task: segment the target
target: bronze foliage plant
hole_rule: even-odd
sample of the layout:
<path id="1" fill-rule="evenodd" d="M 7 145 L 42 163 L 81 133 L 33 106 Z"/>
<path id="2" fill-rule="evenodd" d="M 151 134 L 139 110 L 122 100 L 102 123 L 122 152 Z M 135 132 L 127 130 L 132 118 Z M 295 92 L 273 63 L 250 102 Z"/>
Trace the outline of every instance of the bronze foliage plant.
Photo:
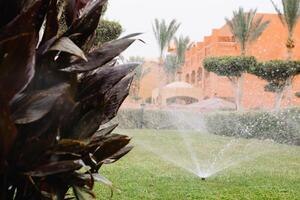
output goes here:
<path id="1" fill-rule="evenodd" d="M 57 0 L 0 0 L 0 200 L 79 199 L 96 199 L 93 190 L 95 181 L 99 181 L 112 187 L 111 183 L 98 172 L 103 164 L 109 164 L 118 160 L 133 148 L 129 145 L 130 137 L 111 133 L 118 125 L 107 125 L 116 115 L 123 101 L 127 97 L 137 64 L 118 64 L 115 59 L 136 40 L 132 38 L 139 34 L 134 34 L 106 43 L 95 49 L 89 50 L 89 44 L 93 38 L 94 32 L 99 22 L 106 0 L 66 0 L 67 23 L 68 29 L 62 34 L 58 34 L 59 26 L 58 20 L 59 10 Z"/>

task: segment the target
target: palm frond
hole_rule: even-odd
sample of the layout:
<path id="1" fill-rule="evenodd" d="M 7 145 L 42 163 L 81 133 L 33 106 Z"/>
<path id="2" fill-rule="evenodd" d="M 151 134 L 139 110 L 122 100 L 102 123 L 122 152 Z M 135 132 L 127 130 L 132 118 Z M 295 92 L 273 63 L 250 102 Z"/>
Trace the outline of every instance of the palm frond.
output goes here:
<path id="1" fill-rule="evenodd" d="M 155 19 L 153 27 L 153 32 L 159 49 L 160 57 L 161 58 L 163 57 L 170 43 L 180 26 L 180 22 L 179 24 L 174 18 L 168 25 L 164 19 L 162 20 Z"/>
<path id="2" fill-rule="evenodd" d="M 231 19 L 225 18 L 226 21 L 232 33 L 236 39 L 240 44 L 241 49 L 242 53 L 244 53 L 246 49 L 248 43 L 252 42 L 258 39 L 258 38 L 268 26 L 270 22 L 271 21 L 264 21 L 263 23 L 263 16 L 257 18 L 257 11 L 256 9 L 252 10 L 252 9 L 247 12 L 245 12 L 243 8 L 240 7 L 238 10 L 233 12 L 233 18 Z"/>
<path id="3" fill-rule="evenodd" d="M 275 1 L 271 0 L 272 3 L 276 12 L 277 12 L 278 16 L 281 21 L 283 25 L 287 26 L 290 38 L 291 37 L 292 37 L 295 27 L 299 19 L 300 15 L 300 0 L 283 0 L 281 1 L 282 5 L 282 12 L 281 9 L 273 2 Z"/>
<path id="4" fill-rule="evenodd" d="M 185 62 L 185 55 L 186 51 L 190 48 L 191 44 L 190 39 L 189 37 L 185 37 L 181 35 L 180 37 L 176 37 L 174 38 L 174 42 L 176 49 L 176 54 L 178 58 L 178 62 L 180 66 L 181 65 Z"/>

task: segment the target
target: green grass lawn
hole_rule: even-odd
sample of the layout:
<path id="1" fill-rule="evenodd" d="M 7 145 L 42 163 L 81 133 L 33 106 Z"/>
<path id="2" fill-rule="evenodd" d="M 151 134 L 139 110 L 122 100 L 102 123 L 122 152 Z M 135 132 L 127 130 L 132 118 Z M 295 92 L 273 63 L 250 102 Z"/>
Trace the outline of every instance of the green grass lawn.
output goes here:
<path id="1" fill-rule="evenodd" d="M 188 136 L 185 141 L 178 132 L 174 131 L 140 130 L 118 130 L 117 132 L 129 135 L 133 138 L 134 150 L 124 158 L 115 164 L 103 167 L 101 173 L 113 182 L 120 191 L 114 193 L 113 199 L 118 200 L 144 200 L 148 199 L 161 200 L 186 200 L 191 199 L 195 200 L 208 199 L 235 199 L 239 200 L 246 199 L 256 199 L 260 200 L 269 199 L 276 199 L 280 200 L 291 199 L 300 199 L 300 148 L 298 147 L 276 144 L 266 141 L 265 142 L 254 140 L 235 140 L 229 138 L 194 132 L 185 132 Z M 198 177 L 186 170 L 195 168 L 195 164 L 190 156 L 190 152 L 195 152 L 196 158 L 205 169 L 215 160 L 215 168 L 225 168 L 205 181 L 201 181 Z M 107 199 L 110 195 L 110 190 L 102 185 L 97 185 L 95 190 L 99 199 Z M 236 165 L 229 166 L 232 162 Z"/>

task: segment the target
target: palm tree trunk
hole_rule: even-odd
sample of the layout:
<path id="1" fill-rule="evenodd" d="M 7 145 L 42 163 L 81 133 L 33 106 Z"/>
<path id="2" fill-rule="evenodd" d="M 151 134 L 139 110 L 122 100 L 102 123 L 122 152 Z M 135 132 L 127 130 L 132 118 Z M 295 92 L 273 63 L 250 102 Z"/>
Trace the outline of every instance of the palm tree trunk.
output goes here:
<path id="1" fill-rule="evenodd" d="M 239 111 L 243 110 L 242 102 L 243 94 L 244 77 L 244 76 L 243 72 L 240 77 L 237 77 L 237 81 L 236 94 L 236 101 L 237 111 Z M 243 43 L 242 41 L 241 46 L 241 56 L 246 56 L 247 53 L 246 48 L 246 43 Z"/>
<path id="2" fill-rule="evenodd" d="M 275 93 L 276 97 L 275 95 L 275 100 L 274 109 L 277 111 L 281 110 L 280 109 L 283 96 L 284 91 L 283 90 Z"/>
<path id="3" fill-rule="evenodd" d="M 162 94 L 162 89 L 164 85 L 163 68 L 163 57 L 161 56 L 160 55 L 158 67 L 159 68 L 158 72 L 159 70 L 159 75 L 158 73 L 159 79 L 158 94 L 158 102 L 157 102 L 159 106 L 162 106 L 162 96 L 161 92 Z"/>

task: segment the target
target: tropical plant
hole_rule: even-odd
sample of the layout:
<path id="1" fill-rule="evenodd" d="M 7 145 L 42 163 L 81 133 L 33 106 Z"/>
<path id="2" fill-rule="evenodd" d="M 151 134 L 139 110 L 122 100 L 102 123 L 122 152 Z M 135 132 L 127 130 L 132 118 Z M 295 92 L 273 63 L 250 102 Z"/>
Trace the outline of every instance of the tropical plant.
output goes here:
<path id="1" fill-rule="evenodd" d="M 283 9 L 283 13 L 281 10 L 272 0 L 271 1 L 275 9 L 278 14 L 278 16 L 283 25 L 287 27 L 288 35 L 287 42 L 286 40 L 287 56 L 287 60 L 292 60 L 293 58 L 293 50 L 295 46 L 294 34 L 296 26 L 299 20 L 300 14 L 300 0 L 281 0 L 281 2 Z M 286 90 L 288 93 L 288 103 L 291 104 L 292 94 L 292 85 L 293 79 L 288 79 L 286 83 Z"/>
<path id="2" fill-rule="evenodd" d="M 269 92 L 272 92 L 276 94 L 274 108 L 279 111 L 281 104 L 282 100 L 285 89 L 287 86 L 287 82 L 291 79 L 293 79 L 296 75 L 300 74 L 300 62 L 298 61 L 290 61 L 275 60 L 271 61 L 259 63 L 248 71 L 253 74 L 254 74 L 264 80 L 268 81 L 268 85 L 266 85 L 265 90 Z"/>
<path id="3" fill-rule="evenodd" d="M 259 16 L 258 18 L 256 14 L 257 10 L 252 10 L 252 8 L 249 12 L 245 12 L 243 8 L 240 7 L 238 10 L 233 12 L 233 18 L 231 19 L 225 18 L 227 19 L 225 19 L 233 35 L 240 45 L 241 55 L 246 55 L 247 51 L 247 48 L 248 44 L 257 40 L 268 26 L 270 22 L 271 21 L 263 21 L 263 16 Z"/>
<path id="4" fill-rule="evenodd" d="M 231 19 L 226 18 L 227 25 L 228 25 L 234 37 L 240 45 L 241 55 L 244 56 L 247 54 L 247 48 L 250 43 L 256 41 L 268 26 L 270 22 L 271 21 L 263 21 L 263 16 L 257 17 L 256 13 L 257 11 L 256 9 L 245 12 L 244 9 L 240 7 L 238 10 L 233 12 L 233 18 Z M 243 87 L 244 77 L 242 73 L 241 76 L 238 76 L 237 81 L 237 102 L 236 100 L 238 110 L 242 109 L 241 103 L 243 95 Z"/>
<path id="5" fill-rule="evenodd" d="M 142 79 L 152 70 L 150 68 L 146 68 L 144 67 L 145 59 L 142 57 L 136 56 L 132 56 L 131 58 L 130 56 L 128 62 L 131 63 L 137 63 L 138 65 L 135 70 L 135 75 L 132 86 L 133 85 L 132 89 L 134 89 L 131 96 L 136 100 L 140 100 L 141 99 L 139 96 L 140 88 Z"/>
<path id="6" fill-rule="evenodd" d="M 286 43 L 286 47 L 288 52 L 288 60 L 291 60 L 293 57 L 293 50 L 295 47 L 294 34 L 295 28 L 298 22 L 300 15 L 300 0 L 281 0 L 281 2 L 283 9 L 283 13 L 281 10 L 272 0 L 271 1 L 275 9 L 278 14 L 278 16 L 283 25 L 287 27 L 288 33 L 288 38 Z"/>
<path id="7" fill-rule="evenodd" d="M 153 27 L 153 31 L 159 50 L 159 60 L 162 65 L 163 61 L 163 60 L 167 50 L 171 42 L 180 26 L 180 25 L 174 18 L 168 25 L 164 19 L 162 20 L 155 19 L 155 21 Z"/>
<path id="8" fill-rule="evenodd" d="M 175 47 L 176 49 L 177 61 L 180 66 L 184 64 L 185 60 L 185 54 L 186 52 L 191 46 L 192 45 L 189 37 L 185 37 L 181 35 L 180 37 L 175 37 L 174 40 Z"/>
<path id="9" fill-rule="evenodd" d="M 239 79 L 240 79 L 243 74 L 243 73 L 248 72 L 250 68 L 255 68 L 257 62 L 255 58 L 254 57 L 240 56 L 234 57 L 230 56 L 226 56 L 224 57 L 212 57 L 204 59 L 203 63 L 204 67 L 207 71 L 212 72 L 218 75 L 219 76 L 223 76 L 227 77 L 232 84 L 235 91 L 235 101 L 237 108 L 237 110 L 240 110 L 241 99 L 240 92 L 241 86 L 239 85 L 240 83 Z"/>
<path id="10" fill-rule="evenodd" d="M 171 55 L 167 55 L 164 63 L 164 71 L 165 71 L 167 75 L 169 80 L 167 81 L 170 82 L 175 80 L 175 76 L 177 71 L 181 65 L 180 65 L 178 56 L 173 54 L 169 54 Z"/>
<path id="11" fill-rule="evenodd" d="M 114 59 L 124 50 L 136 40 L 132 38 L 135 34 L 107 43 L 92 51 L 83 52 L 81 48 L 87 43 L 97 27 L 106 0 L 99 0 L 87 1 L 83 7 L 65 11 L 79 14 L 69 13 L 68 28 L 62 35 L 58 35 L 59 24 L 58 19 L 57 0 L 16 1 L 1 1 L 0 12 L 0 200 L 43 199 L 54 199 L 58 200 L 71 199 L 96 199 L 92 189 L 96 180 L 112 187 L 112 183 L 98 173 L 101 165 L 113 163 L 129 152 L 133 148 L 128 145 L 130 137 L 111 133 L 117 125 L 106 125 L 116 114 L 121 104 L 128 94 L 129 88 L 134 75 L 135 64 L 116 65 Z M 41 39 L 39 33 L 43 24 L 45 24 L 44 32 Z M 76 4 L 78 0 L 67 2 Z"/>
<path id="12" fill-rule="evenodd" d="M 180 26 L 180 25 L 174 18 L 168 25 L 164 19 L 162 20 L 155 19 L 153 27 L 153 31 L 159 50 L 159 86 L 158 90 L 159 92 L 158 99 L 158 103 L 161 104 L 161 87 L 162 89 L 164 83 L 163 82 L 164 79 L 163 74 L 163 68 L 165 55 L 168 48 L 172 39 L 173 39 Z"/>

